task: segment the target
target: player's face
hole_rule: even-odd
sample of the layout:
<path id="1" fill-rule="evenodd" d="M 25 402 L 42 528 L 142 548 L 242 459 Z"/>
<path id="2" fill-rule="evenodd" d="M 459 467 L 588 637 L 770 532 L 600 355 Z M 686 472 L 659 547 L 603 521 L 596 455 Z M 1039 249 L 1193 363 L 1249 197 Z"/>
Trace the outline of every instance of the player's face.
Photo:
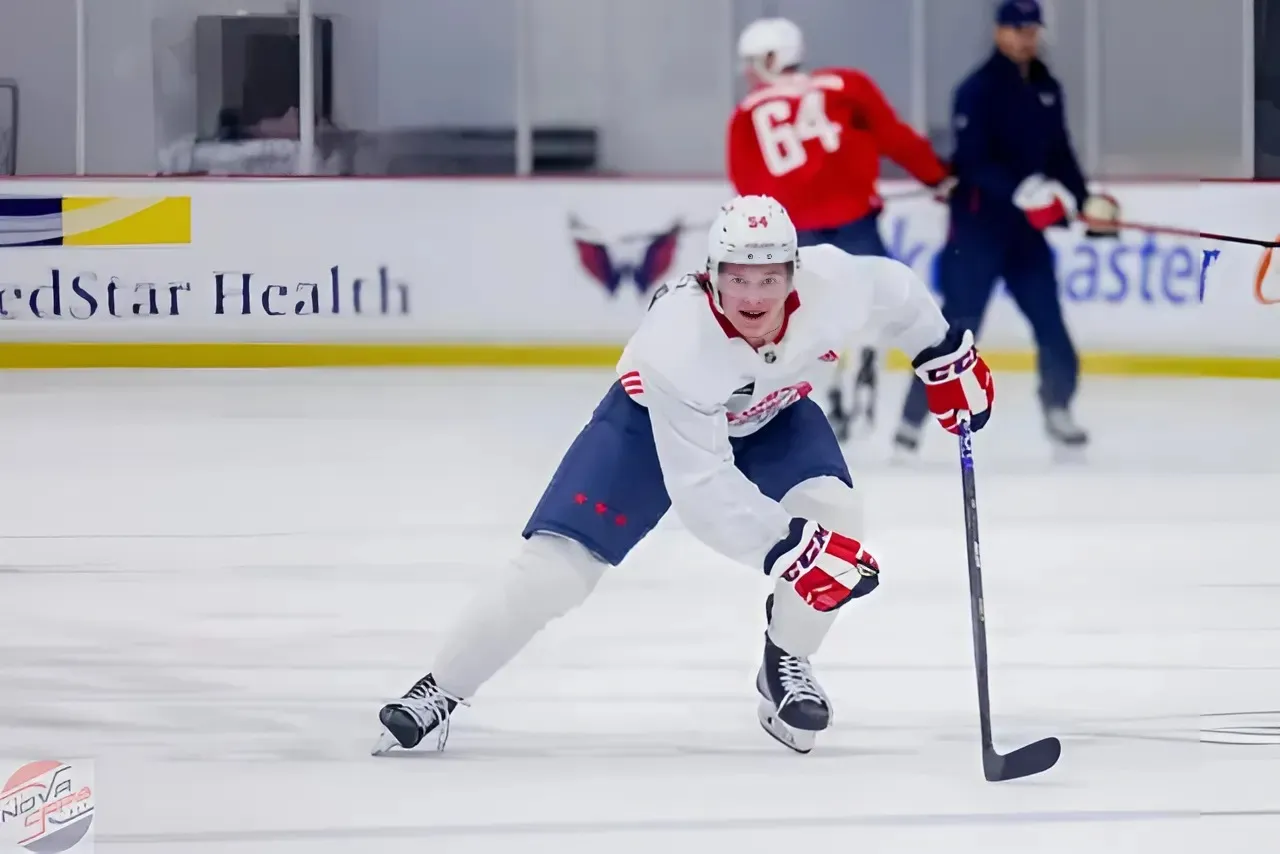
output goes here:
<path id="1" fill-rule="evenodd" d="M 756 265 L 725 263 L 717 275 L 717 287 L 724 313 L 736 330 L 748 339 L 767 338 L 781 326 L 785 301 L 790 289 L 790 270 L 787 264 Z"/>
<path id="2" fill-rule="evenodd" d="M 1007 26 L 997 27 L 996 34 L 996 44 L 1000 51 L 1012 61 L 1023 64 L 1028 63 L 1037 57 L 1041 30 L 1041 26 L 1032 24 L 1024 26 Z"/>

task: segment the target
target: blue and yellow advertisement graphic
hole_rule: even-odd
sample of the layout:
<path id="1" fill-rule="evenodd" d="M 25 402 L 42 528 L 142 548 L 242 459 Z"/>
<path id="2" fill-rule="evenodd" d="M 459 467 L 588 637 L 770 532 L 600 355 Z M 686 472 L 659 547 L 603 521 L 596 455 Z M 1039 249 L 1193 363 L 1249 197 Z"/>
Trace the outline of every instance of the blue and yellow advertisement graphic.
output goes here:
<path id="1" fill-rule="evenodd" d="M 0 196 L 0 248 L 64 246 L 71 247 L 108 247 L 182 245 L 190 244 L 192 235 L 191 200 L 190 196 L 152 197 Z"/>

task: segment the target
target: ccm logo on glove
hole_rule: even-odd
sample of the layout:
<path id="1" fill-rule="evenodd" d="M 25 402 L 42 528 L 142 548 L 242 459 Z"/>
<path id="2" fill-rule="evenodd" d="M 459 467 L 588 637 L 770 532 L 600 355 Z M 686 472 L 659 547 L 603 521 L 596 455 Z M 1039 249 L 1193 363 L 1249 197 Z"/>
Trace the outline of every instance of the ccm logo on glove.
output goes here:
<path id="1" fill-rule="evenodd" d="M 859 598 L 873 591 L 879 584 L 879 566 L 875 558 L 869 554 L 859 541 L 828 529 L 810 520 L 795 518 L 791 523 L 788 535 L 776 545 L 765 560 L 766 574 L 792 586 L 796 595 L 816 611 L 836 610 L 851 599 Z"/>
<path id="2" fill-rule="evenodd" d="M 988 421 L 994 399 L 994 382 L 990 370 L 977 351 L 970 331 L 953 327 L 941 343 L 920 353 L 912 363 L 917 374 L 925 384 L 928 406 L 944 429 L 953 433 L 958 432 L 960 418 L 967 414 L 971 430 L 980 430 Z"/>

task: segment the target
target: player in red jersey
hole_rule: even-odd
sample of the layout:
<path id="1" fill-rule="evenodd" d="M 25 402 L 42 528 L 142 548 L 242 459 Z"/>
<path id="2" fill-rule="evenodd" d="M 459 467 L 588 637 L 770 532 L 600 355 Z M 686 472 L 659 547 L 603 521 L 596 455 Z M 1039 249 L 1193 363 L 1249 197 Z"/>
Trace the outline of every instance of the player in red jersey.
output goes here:
<path id="1" fill-rule="evenodd" d="M 852 254 L 889 256 L 878 229 L 882 202 L 877 190 L 880 156 L 889 157 L 926 185 L 945 193 L 950 170 L 935 154 L 929 142 L 901 120 L 874 82 L 860 71 L 842 67 L 802 71 L 803 37 L 798 25 L 781 17 L 755 20 L 741 34 L 737 49 L 752 90 L 736 108 L 728 126 L 728 175 L 738 194 L 774 196 L 791 214 L 802 246 L 830 243 Z M 851 410 L 846 410 L 843 402 L 844 370 L 838 371 L 830 392 L 829 416 L 840 440 L 848 438 L 851 421 L 861 411 L 871 421 L 877 374 L 875 348 L 867 347 L 862 350 Z"/>

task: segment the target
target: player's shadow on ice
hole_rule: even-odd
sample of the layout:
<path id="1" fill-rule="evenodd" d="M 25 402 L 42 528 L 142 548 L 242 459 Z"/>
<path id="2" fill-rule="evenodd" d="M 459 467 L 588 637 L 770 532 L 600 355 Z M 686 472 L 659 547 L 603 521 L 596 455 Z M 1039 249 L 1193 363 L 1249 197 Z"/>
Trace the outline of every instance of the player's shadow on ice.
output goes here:
<path id="1" fill-rule="evenodd" d="M 705 733 L 666 734 L 651 741 L 639 742 L 633 737 L 599 734 L 529 732 L 472 726 L 465 735 L 453 734 L 444 752 L 434 750 L 434 742 L 411 751 L 394 751 L 379 759 L 449 762 L 487 760 L 495 761 L 578 760 L 669 760 L 673 758 L 713 757 L 719 759 L 741 757 L 754 763 L 770 757 L 789 762 L 923 755 L 923 749 L 891 748 L 839 743 L 840 733 L 828 733 L 831 743 L 821 744 L 808 756 L 801 757 L 769 741 L 763 732 L 759 733 L 760 744 L 752 744 L 756 734 L 745 734 L 739 739 L 720 738 L 716 744 L 696 744 L 709 739 Z"/>

